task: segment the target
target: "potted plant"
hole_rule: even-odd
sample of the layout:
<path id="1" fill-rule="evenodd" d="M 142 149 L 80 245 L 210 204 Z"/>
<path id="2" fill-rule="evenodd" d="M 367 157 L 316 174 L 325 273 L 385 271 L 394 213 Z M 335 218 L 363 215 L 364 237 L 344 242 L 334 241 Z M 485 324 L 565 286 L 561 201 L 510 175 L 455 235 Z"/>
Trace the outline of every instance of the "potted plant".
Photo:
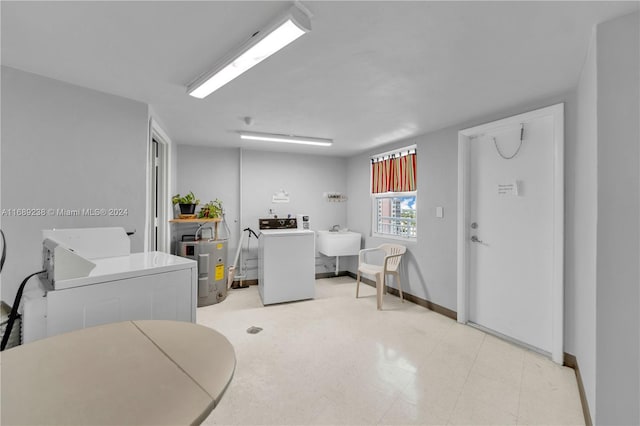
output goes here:
<path id="1" fill-rule="evenodd" d="M 195 216 L 195 210 L 196 206 L 201 202 L 191 191 L 186 195 L 181 197 L 179 193 L 172 197 L 172 201 L 174 205 L 178 204 L 180 209 L 181 216 Z"/>
<path id="2" fill-rule="evenodd" d="M 222 201 L 216 198 L 215 201 L 211 201 L 202 206 L 198 214 L 198 218 L 220 218 L 222 215 L 223 209 L 222 205 Z"/>

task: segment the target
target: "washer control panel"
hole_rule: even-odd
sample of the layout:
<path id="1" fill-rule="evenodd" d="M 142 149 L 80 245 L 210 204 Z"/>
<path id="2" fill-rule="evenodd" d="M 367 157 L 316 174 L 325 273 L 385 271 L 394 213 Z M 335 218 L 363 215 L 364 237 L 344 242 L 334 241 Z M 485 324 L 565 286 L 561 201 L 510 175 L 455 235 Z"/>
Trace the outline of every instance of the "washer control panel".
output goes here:
<path id="1" fill-rule="evenodd" d="M 297 222 L 296 218 L 260 218 L 259 221 L 259 229 L 297 229 Z"/>

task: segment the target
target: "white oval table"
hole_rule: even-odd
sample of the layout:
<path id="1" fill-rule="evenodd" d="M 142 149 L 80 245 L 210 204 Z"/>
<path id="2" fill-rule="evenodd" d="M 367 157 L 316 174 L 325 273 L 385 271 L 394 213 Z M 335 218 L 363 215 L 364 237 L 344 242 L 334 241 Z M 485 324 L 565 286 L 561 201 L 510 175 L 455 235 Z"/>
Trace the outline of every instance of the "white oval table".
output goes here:
<path id="1" fill-rule="evenodd" d="M 209 328 L 187 322 L 146 320 L 121 322 L 94 327 L 55 336 L 4 351 L 0 354 L 1 372 L 1 424 L 6 425 L 22 424 L 109 425 L 147 424 L 152 425 L 168 424 L 177 425 L 201 423 L 218 404 L 233 376 L 236 361 L 233 347 L 223 335 Z"/>

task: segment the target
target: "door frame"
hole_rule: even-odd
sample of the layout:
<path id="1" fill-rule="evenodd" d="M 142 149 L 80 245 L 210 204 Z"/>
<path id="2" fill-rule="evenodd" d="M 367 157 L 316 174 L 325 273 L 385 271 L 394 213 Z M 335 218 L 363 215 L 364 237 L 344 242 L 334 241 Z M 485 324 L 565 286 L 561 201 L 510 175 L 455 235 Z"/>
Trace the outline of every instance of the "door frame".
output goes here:
<path id="1" fill-rule="evenodd" d="M 554 105 L 458 131 L 458 210 L 457 233 L 457 321 L 466 325 L 469 319 L 469 287 L 470 273 L 469 268 L 470 234 L 469 230 L 470 216 L 470 171 L 471 162 L 470 155 L 470 144 L 473 137 L 499 128 L 519 126 L 523 122 L 545 117 L 552 116 L 554 121 L 553 164 L 553 232 L 552 301 L 552 344 L 551 359 L 558 364 L 563 364 L 564 314 L 564 102 Z"/>
<path id="2" fill-rule="evenodd" d="M 158 183 L 158 193 L 160 202 L 158 204 L 158 251 L 169 253 L 170 249 L 170 226 L 168 221 L 172 218 L 172 207 L 170 194 L 171 172 L 171 153 L 172 143 L 169 137 L 156 120 L 150 117 L 149 124 L 149 138 L 147 146 L 147 187 L 146 194 L 147 202 L 145 220 L 145 251 L 151 251 L 154 239 L 154 230 L 155 226 L 151 219 L 151 213 L 154 209 L 152 196 L 153 184 L 151 181 L 151 171 L 155 166 L 155 158 L 152 151 L 153 143 L 154 138 L 158 143 L 160 148 L 163 152 L 159 164 L 161 178 Z"/>

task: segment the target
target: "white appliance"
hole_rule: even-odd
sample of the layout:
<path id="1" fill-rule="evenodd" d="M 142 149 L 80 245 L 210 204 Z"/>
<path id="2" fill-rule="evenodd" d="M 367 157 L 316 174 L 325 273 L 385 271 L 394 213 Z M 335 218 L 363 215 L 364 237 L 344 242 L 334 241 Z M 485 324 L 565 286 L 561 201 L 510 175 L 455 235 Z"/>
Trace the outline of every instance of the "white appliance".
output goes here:
<path id="1" fill-rule="evenodd" d="M 264 305 L 310 299 L 315 298 L 315 234 L 312 230 L 297 229 L 297 224 L 295 229 L 264 229 L 260 231 L 259 240 L 258 271 L 258 283 L 259 293 Z"/>
<path id="2" fill-rule="evenodd" d="M 225 266 L 227 263 L 227 244 L 228 240 L 210 240 L 203 239 L 192 241 L 182 241 L 178 242 L 178 253 L 181 257 L 185 257 L 196 261 L 198 265 L 198 307 L 207 306 L 224 301 L 227 296 L 227 270 Z"/>
<path id="3" fill-rule="evenodd" d="M 194 322 L 197 302 L 197 263 L 192 260 L 160 252 L 135 253 L 131 255 L 129 238 L 123 228 L 84 228 L 86 229 L 43 230 L 43 267 L 47 272 L 41 278 L 40 287 L 23 295 L 23 343 L 83 328 L 117 321 L 151 319 L 176 320 Z"/>
<path id="4" fill-rule="evenodd" d="M 306 230 L 310 229 L 309 215 L 299 214 L 297 214 L 296 217 L 297 225 L 298 229 L 306 229 Z"/>

